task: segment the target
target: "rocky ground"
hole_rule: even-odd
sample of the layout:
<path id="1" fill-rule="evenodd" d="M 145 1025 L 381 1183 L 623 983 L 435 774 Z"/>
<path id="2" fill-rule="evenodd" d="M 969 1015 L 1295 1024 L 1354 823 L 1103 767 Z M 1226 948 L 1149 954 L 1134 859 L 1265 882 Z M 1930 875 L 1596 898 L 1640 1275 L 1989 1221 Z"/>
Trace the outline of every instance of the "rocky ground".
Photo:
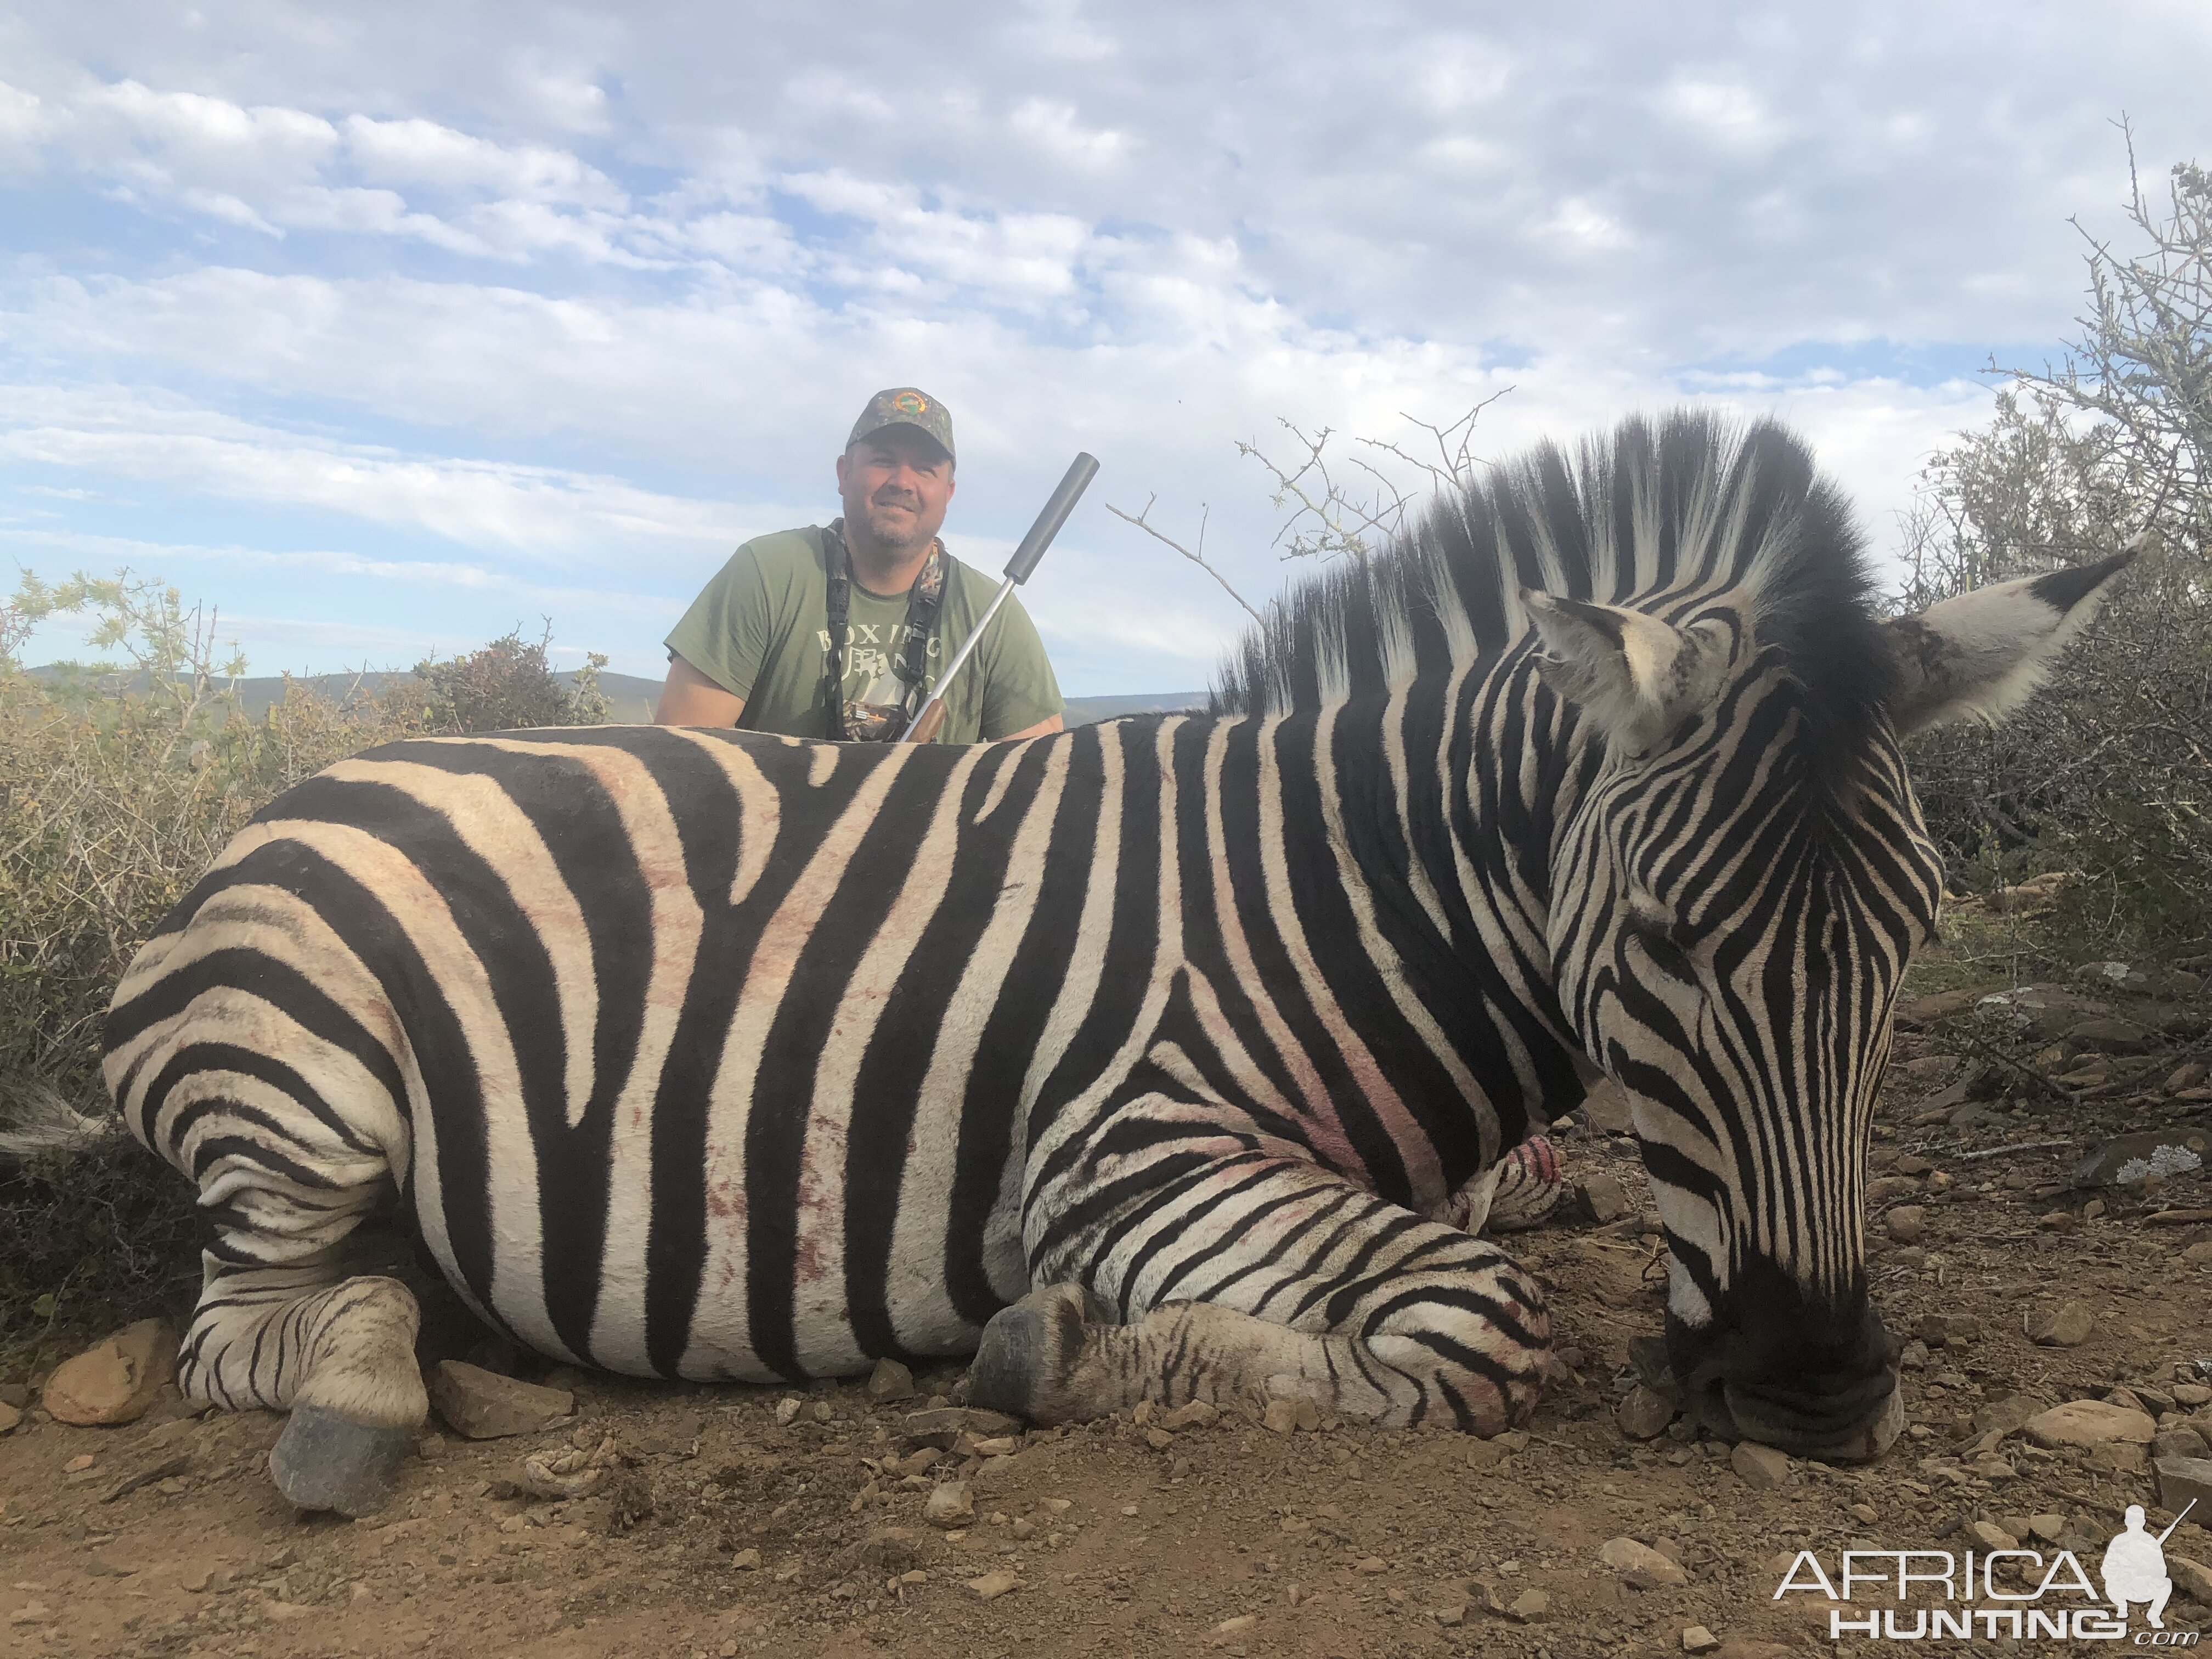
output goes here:
<path id="1" fill-rule="evenodd" d="M 358 1523 L 293 1514 L 264 1474 L 274 1416 L 186 1417 L 169 1389 L 131 1425 L 73 1428 L 51 1416 L 28 1377 L 0 1391 L 0 1650 L 26 1655 L 490 1656 L 944 1656 L 1626 1654 L 1718 1651 L 1728 1659 L 1831 1649 L 1826 1599 L 1773 1594 L 1796 1551 L 1814 1550 L 1832 1572 L 1843 1547 L 2075 1550 L 2091 1571 L 2130 1503 L 2166 1528 L 2212 1437 L 2212 1121 L 2205 961 L 2063 973 L 2021 947 L 2011 920 L 1965 915 L 1915 981 L 1877 1124 L 1870 1206 L 1875 1293 L 1907 1347 L 1908 1435 L 1876 1466 L 1837 1469 L 1717 1443 L 1677 1421 L 1640 1339 L 1658 1331 L 1663 1263 L 1636 1152 L 1602 1099 L 1560 1131 L 1571 1167 L 1589 1187 L 1576 1218 L 1515 1242 L 1553 1289 L 1560 1375 L 1528 1431 L 1496 1441 L 1205 1413 L 1032 1434 L 952 1408 L 957 1370 L 897 1379 L 789 1391 L 661 1386 L 518 1369 L 569 1397 L 506 1399 L 496 1378 L 449 1375 L 449 1418 L 531 1431 L 485 1440 L 429 1434 L 387 1513 Z M 2212 1626 L 2211 1495 L 2167 1540 L 2175 1631 Z"/>

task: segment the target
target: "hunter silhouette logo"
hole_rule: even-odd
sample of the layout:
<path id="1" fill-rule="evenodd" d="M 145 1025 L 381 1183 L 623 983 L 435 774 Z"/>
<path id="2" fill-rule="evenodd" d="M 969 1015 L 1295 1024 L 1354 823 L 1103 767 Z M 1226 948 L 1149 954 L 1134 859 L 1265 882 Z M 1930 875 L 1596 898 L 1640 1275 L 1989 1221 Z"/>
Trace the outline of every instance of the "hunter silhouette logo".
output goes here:
<path id="1" fill-rule="evenodd" d="M 2163 1544 L 2194 1506 L 2192 1498 L 2175 1521 L 2154 1538 L 2144 1532 L 2145 1512 L 2142 1505 L 2130 1505 L 2124 1515 L 2124 1530 L 2112 1539 L 2101 1560 L 2100 1574 L 2108 1597 L 2121 1620 L 2126 1620 L 2130 1602 L 2148 1603 L 2146 1617 L 2153 1630 L 2164 1630 L 2162 1613 L 2173 1589 L 2163 1556 Z"/>
<path id="2" fill-rule="evenodd" d="M 2048 1559 L 2039 1551 L 2017 1547 L 1954 1553 L 1945 1550 L 1847 1550 L 1832 1580 L 1813 1551 L 1799 1551 L 1772 1597 L 1812 1593 L 1844 1606 L 1828 1608 L 1829 1637 L 1835 1642 L 1850 1635 L 1895 1641 L 1972 1638 L 2129 1640 L 2130 1607 L 2142 1607 L 2148 1629 L 2132 1633 L 2133 1645 L 2159 1647 L 2195 1646 L 2199 1632 L 2167 1631 L 2162 1615 L 2173 1590 L 2162 1547 L 2196 1504 L 2192 1499 L 2162 1533 L 2148 1533 L 2143 1506 L 2132 1504 L 2098 1563 L 2102 1594 L 2072 1552 L 2062 1549 Z M 1892 1600 L 1900 1605 L 1872 1607 L 1865 1602 Z M 1922 1605 L 1905 1607 L 1917 1588 Z"/>

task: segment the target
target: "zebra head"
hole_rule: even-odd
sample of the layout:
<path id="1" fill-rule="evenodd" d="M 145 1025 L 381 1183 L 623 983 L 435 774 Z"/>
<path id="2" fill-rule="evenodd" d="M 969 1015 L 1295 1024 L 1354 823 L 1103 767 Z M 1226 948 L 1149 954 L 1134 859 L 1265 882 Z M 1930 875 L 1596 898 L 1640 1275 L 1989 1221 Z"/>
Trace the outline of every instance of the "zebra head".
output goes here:
<path id="1" fill-rule="evenodd" d="M 2027 696 L 2095 608 L 2104 585 L 2131 556 L 1984 590 L 1885 623 L 1868 603 L 1854 536 L 1838 501 L 1819 485 L 1772 507 L 1765 539 L 1789 549 L 1764 572 L 1756 556 L 1731 580 L 1654 602 L 1603 605 L 1523 590 L 1541 682 L 1573 712 L 1565 728 L 1589 736 L 1555 837 L 1548 939 L 1561 1006 L 1587 1056 L 1625 1088 L 1671 1251 L 1667 1346 L 1675 1376 L 1713 1426 L 1806 1455 L 1847 1460 L 1878 1455 L 1903 1426 L 1893 1343 L 1869 1300 L 1863 1246 L 1866 1152 L 1899 982 L 1914 949 L 1933 934 L 1942 866 L 1922 821 L 1898 746 L 1901 736 L 1960 716 L 1995 720 Z M 1821 545 L 1848 577 L 1824 597 L 1806 588 Z"/>

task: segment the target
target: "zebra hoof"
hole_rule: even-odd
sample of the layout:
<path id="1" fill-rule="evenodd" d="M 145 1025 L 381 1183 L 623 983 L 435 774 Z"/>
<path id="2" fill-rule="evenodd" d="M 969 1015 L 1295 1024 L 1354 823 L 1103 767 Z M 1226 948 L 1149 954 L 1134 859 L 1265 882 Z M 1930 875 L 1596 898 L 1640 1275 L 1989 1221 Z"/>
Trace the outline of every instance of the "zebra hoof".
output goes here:
<path id="1" fill-rule="evenodd" d="M 270 1473 L 282 1496 L 302 1510 L 331 1510 L 355 1519 L 380 1511 L 392 1498 L 404 1460 L 413 1449 L 414 1435 L 404 1429 L 364 1425 L 321 1407 L 296 1406 L 270 1455 Z"/>
<path id="2" fill-rule="evenodd" d="M 1060 1395 L 1082 1346 L 1085 1326 L 1095 1308 L 1091 1297 L 1079 1285 L 1062 1284 L 1042 1286 L 995 1314 L 985 1328 L 969 1374 L 969 1403 L 973 1407 L 1004 1412 L 1038 1422 L 1061 1421 Z"/>

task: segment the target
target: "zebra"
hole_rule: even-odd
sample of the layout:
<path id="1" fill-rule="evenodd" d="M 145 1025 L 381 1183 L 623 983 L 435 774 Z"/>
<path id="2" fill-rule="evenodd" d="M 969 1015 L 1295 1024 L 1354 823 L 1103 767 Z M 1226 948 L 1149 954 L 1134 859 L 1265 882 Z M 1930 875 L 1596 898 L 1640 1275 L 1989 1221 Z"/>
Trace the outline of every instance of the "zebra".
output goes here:
<path id="1" fill-rule="evenodd" d="M 271 1471 L 295 1505 L 367 1514 L 386 1502 L 426 1407 L 412 1294 L 351 1253 L 356 1224 L 398 1199 L 459 1296 L 492 1326 L 550 1358 L 643 1376 L 759 1382 L 860 1373 L 878 1358 L 973 1356 L 969 1400 L 1050 1425 L 1157 1401 L 1298 1398 L 1343 1416 L 1495 1435 L 1528 1416 L 1547 1373 L 1550 1324 L 1543 1286 L 1480 1227 L 1502 1168 L 1601 1075 L 1626 1089 L 1668 1245 L 1667 1351 L 1691 1404 L 1717 1431 L 1836 1461 L 1879 1456 L 1902 1426 L 1894 1346 L 1870 1302 L 1863 1250 L 1865 1148 L 1900 974 L 1936 925 L 1942 866 L 1914 805 L 1899 738 L 1945 719 L 1997 719 L 2045 678 L 2128 554 L 1883 618 L 1847 503 L 1788 430 L 1686 411 L 1530 453 L 1447 495 L 1387 551 L 1303 584 L 1229 661 L 1209 714 L 1140 717 L 996 747 L 843 746 L 730 731 L 602 727 L 403 740 L 339 763 L 264 809 L 164 922 L 121 980 L 106 1026 L 105 1078 L 131 1131 L 195 1181 L 213 1238 L 179 1375 L 194 1399 L 290 1412 Z"/>

